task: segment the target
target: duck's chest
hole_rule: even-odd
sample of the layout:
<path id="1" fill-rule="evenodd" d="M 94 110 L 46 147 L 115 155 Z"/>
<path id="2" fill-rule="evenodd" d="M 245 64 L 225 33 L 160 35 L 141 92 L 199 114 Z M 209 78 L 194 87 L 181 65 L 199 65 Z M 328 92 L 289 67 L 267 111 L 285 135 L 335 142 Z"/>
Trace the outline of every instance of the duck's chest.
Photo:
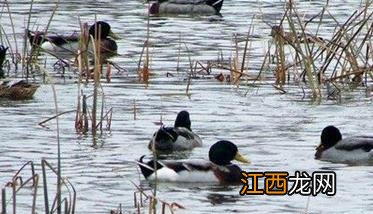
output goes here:
<path id="1" fill-rule="evenodd" d="M 201 183 L 218 183 L 220 182 L 213 171 L 194 170 L 188 171 L 190 170 L 185 170 L 177 172 L 171 169 L 165 167 L 157 171 L 157 180 L 159 181 L 172 182 Z M 153 174 L 148 178 L 151 180 L 155 180 L 155 175 Z"/>

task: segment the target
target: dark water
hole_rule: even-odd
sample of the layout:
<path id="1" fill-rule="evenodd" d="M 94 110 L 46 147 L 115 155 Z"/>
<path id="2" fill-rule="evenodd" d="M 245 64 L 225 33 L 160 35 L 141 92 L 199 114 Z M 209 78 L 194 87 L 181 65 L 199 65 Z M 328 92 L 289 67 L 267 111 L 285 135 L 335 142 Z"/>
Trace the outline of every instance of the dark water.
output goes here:
<path id="1" fill-rule="evenodd" d="M 120 56 L 111 59 L 117 64 L 128 69 L 126 73 L 115 73 L 113 83 L 103 83 L 108 105 L 114 108 L 112 131 L 101 138 L 100 148 L 92 148 L 92 138 L 78 135 L 74 131 L 74 114 L 66 114 L 60 118 L 63 175 L 69 178 L 77 190 L 77 213 L 107 213 L 122 203 L 125 210 L 134 211 L 132 204 L 134 188 L 130 181 L 146 183 L 138 174 L 134 161 L 144 154 L 150 155 L 147 146 L 149 138 L 158 127 L 152 123 L 160 120 L 161 114 L 165 124 L 172 124 L 177 112 L 182 109 L 190 110 L 193 130 L 200 135 L 205 145 L 190 152 L 190 158 L 206 158 L 209 146 L 221 139 L 229 139 L 237 144 L 241 152 L 251 159 L 252 165 L 241 165 L 245 171 L 287 171 L 292 175 L 296 170 L 311 172 L 326 169 L 337 172 L 337 195 L 330 197 L 321 194 L 316 197 L 299 196 L 239 196 L 240 186 L 226 187 L 207 185 L 161 184 L 158 188 L 158 196 L 166 201 L 177 202 L 186 207 L 185 213 L 233 213 L 305 212 L 309 199 L 308 213 L 328 213 L 370 213 L 373 207 L 372 180 L 373 170 L 371 166 L 350 166 L 317 161 L 313 157 L 321 129 L 330 124 L 338 126 L 344 135 L 371 134 L 373 129 L 372 98 L 365 98 L 362 89 L 349 93 L 341 104 L 331 101 L 324 101 L 318 106 L 306 100 L 302 101 L 301 89 L 295 86 L 287 86 L 288 94 L 282 95 L 265 83 L 258 88 L 236 87 L 220 83 L 210 76 L 192 81 L 190 98 L 185 95 L 186 81 L 186 72 L 189 68 L 188 54 L 194 60 L 215 60 L 220 50 L 228 58 L 231 54 L 233 33 L 246 34 L 253 17 L 255 26 L 250 62 L 254 74 L 258 72 L 268 43 L 270 30 L 262 20 L 272 24 L 280 18 L 284 3 L 277 1 L 225 1 L 221 17 L 151 17 L 151 53 L 153 77 L 147 90 L 144 85 L 137 83 L 135 70 L 146 34 L 146 5 L 139 1 L 74 1 L 68 0 L 61 3 L 51 24 L 51 31 L 61 33 L 79 30 L 78 19 L 92 23 L 95 18 L 108 21 L 114 30 L 121 38 L 118 43 Z M 38 123 L 54 114 L 53 94 L 50 85 L 41 85 L 32 101 L 0 101 L 0 184 L 6 184 L 23 163 L 30 160 L 36 162 L 39 170 L 41 157 L 56 163 L 56 135 L 54 122 L 50 122 L 48 128 L 39 127 Z M 73 84 L 61 84 L 61 79 L 55 79 L 60 112 L 75 109 L 77 86 Z M 29 5 L 25 1 L 12 1 L 10 5 L 20 51 Z M 35 1 L 32 17 L 32 29 L 43 29 L 55 4 L 49 1 Z M 344 20 L 359 4 L 356 0 L 331 2 L 330 9 L 340 20 Z M 324 1 L 299 1 L 299 8 L 310 17 L 318 13 Z M 28 213 L 31 200 L 27 189 L 18 199 L 21 213 Z M 189 52 L 183 46 L 181 52 L 180 73 L 175 72 L 180 38 L 188 46 Z M 11 32 L 7 13 L 2 13 L 1 24 L 7 33 Z M 47 68 L 51 68 L 55 60 L 45 54 Z M 133 104 L 135 100 L 138 109 L 137 120 L 133 120 Z M 333 28 L 332 23 L 330 27 L 322 30 L 322 35 L 329 36 Z M 42 208 L 41 190 L 37 206 Z M 167 72 L 173 73 L 175 77 L 166 77 Z"/>

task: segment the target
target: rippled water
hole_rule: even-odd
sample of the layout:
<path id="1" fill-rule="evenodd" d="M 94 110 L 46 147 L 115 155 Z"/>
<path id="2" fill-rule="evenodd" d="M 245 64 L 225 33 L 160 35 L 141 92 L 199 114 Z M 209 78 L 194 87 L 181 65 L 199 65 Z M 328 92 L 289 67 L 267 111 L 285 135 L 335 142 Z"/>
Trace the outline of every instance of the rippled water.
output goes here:
<path id="1" fill-rule="evenodd" d="M 152 67 L 154 74 L 147 89 L 136 81 L 135 69 L 146 33 L 146 5 L 139 1 L 132 0 L 124 1 L 78 1 L 66 0 L 61 3 L 51 24 L 51 31 L 61 33 L 78 30 L 78 15 L 84 21 L 92 23 L 95 17 L 110 22 L 114 31 L 122 37 L 118 42 L 120 55 L 112 60 L 128 69 L 128 73 L 116 74 L 112 83 L 103 83 L 108 105 L 114 108 L 112 131 L 104 135 L 100 148 L 91 148 L 92 138 L 78 135 L 74 132 L 74 114 L 66 114 L 60 118 L 63 175 L 69 178 L 77 190 L 77 213 L 107 213 L 121 202 L 127 212 L 133 212 L 133 186 L 129 180 L 144 184 L 143 178 L 138 175 L 134 160 L 145 154 L 149 155 L 147 144 L 150 137 L 157 128 L 153 123 L 162 117 L 165 124 L 172 124 L 177 112 L 182 109 L 190 110 L 193 130 L 204 140 L 204 147 L 193 150 L 188 156 L 192 158 L 206 158 L 209 146 L 220 139 L 229 139 L 237 144 L 241 152 L 251 159 L 252 165 L 241 165 L 245 171 L 288 171 L 291 175 L 297 170 L 311 172 L 318 170 L 334 170 L 337 174 L 337 195 L 330 197 L 321 194 L 316 197 L 298 196 L 239 196 L 240 186 L 229 186 L 169 184 L 161 184 L 158 188 L 158 195 L 161 199 L 178 202 L 186 207 L 185 213 L 212 213 L 253 212 L 257 213 L 304 212 L 309 199 L 308 212 L 313 213 L 327 212 L 368 213 L 373 210 L 373 168 L 369 166 L 351 166 L 313 160 L 315 147 L 318 143 L 321 129 L 330 123 L 340 127 L 343 135 L 372 134 L 373 129 L 372 98 L 365 98 L 362 90 L 353 91 L 341 104 L 326 100 L 317 106 L 306 100 L 302 101 L 302 95 L 298 87 L 286 86 L 290 93 L 281 96 L 271 86 L 263 85 L 257 88 L 238 88 L 216 82 L 211 76 L 192 80 L 191 97 L 185 96 L 186 80 L 185 70 L 189 69 L 188 52 L 182 47 L 181 72 L 176 74 L 176 61 L 180 38 L 186 43 L 191 53 L 192 60 L 213 60 L 221 50 L 226 57 L 231 54 L 231 38 L 234 33 L 245 34 L 253 16 L 255 25 L 252 52 L 251 65 L 253 72 L 258 72 L 269 37 L 269 27 L 262 20 L 273 24 L 281 15 L 283 3 L 279 1 L 225 1 L 220 17 L 151 17 Z M 39 171 L 41 157 L 56 163 L 56 134 L 53 121 L 46 129 L 36 124 L 54 114 L 54 104 L 50 85 L 41 85 L 32 101 L 0 101 L 0 184 L 6 184 L 22 164 L 30 160 L 36 162 Z M 77 89 L 76 84 L 56 84 L 60 111 L 75 109 Z M 10 6 L 15 23 L 15 30 L 19 35 L 17 39 L 21 42 L 29 6 L 25 1 L 11 1 Z M 54 6 L 53 2 L 40 0 L 35 3 L 32 16 L 33 29 L 43 28 Z M 360 4 L 355 1 L 332 1 L 330 11 L 343 21 Z M 310 17 L 318 13 L 324 1 L 299 1 L 299 8 Z M 26 190 L 17 201 L 22 204 L 19 210 L 26 214 L 31 202 Z M 1 24 L 7 32 L 11 32 L 8 15 L 4 12 L 1 17 Z M 132 110 L 135 99 L 138 109 L 137 120 L 133 119 Z M 54 61 L 48 56 L 41 56 L 47 59 L 47 68 Z M 331 29 L 323 29 L 322 35 L 329 36 Z M 41 196 L 38 201 L 38 208 L 43 206 Z M 167 72 L 175 73 L 174 77 L 166 77 Z"/>

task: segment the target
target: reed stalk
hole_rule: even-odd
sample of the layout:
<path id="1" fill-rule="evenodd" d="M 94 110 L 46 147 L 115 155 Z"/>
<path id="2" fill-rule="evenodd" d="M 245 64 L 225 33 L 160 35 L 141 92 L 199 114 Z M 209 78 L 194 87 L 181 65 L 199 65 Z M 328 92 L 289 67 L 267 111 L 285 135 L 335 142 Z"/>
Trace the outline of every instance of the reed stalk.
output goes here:
<path id="1" fill-rule="evenodd" d="M 144 83 L 146 88 L 148 87 L 150 74 L 150 65 L 149 67 L 150 61 L 149 47 L 150 43 L 150 16 L 148 11 L 147 16 L 146 36 L 146 37 L 140 56 L 137 69 L 138 79 L 139 77 L 139 82 Z M 143 61 L 143 57 L 145 53 L 145 58 Z M 141 68 L 141 64 L 143 62 L 142 66 Z M 149 7 L 150 7 L 149 3 L 148 6 Z"/>
<path id="2" fill-rule="evenodd" d="M 12 30 L 13 38 L 15 46 L 15 47 L 14 51 L 12 47 L 9 42 L 11 56 L 12 54 L 12 59 L 13 63 L 15 66 L 15 70 L 17 70 L 18 66 L 18 59 L 17 61 L 18 53 L 18 47 L 16 35 L 11 11 L 9 5 L 8 0 L 5 0 L 4 2 L 7 8 L 7 10 L 9 17 L 10 22 Z"/>
<path id="3" fill-rule="evenodd" d="M 5 214 L 7 213 L 7 210 L 6 205 L 7 207 L 6 200 L 6 189 L 4 188 L 3 187 L 1 192 L 2 196 L 1 198 L 2 208 L 2 212 L 0 213 Z"/>
<path id="4" fill-rule="evenodd" d="M 244 51 L 243 53 L 241 65 L 240 72 L 237 78 L 236 76 L 233 81 L 235 85 L 238 85 L 240 80 L 240 79 L 244 73 L 245 65 L 245 61 L 247 57 L 248 54 L 247 54 L 249 46 L 250 37 L 253 33 L 254 29 L 253 20 L 254 22 L 254 15 L 251 20 L 250 26 L 246 36 Z M 238 62 L 238 47 L 236 50 L 237 64 Z M 250 48 L 252 43 L 250 41 Z M 236 43 L 236 48 L 237 46 L 237 41 Z"/>
<path id="5" fill-rule="evenodd" d="M 186 89 L 186 94 L 189 98 L 190 94 L 189 91 L 190 89 L 191 81 L 193 74 L 193 63 L 192 61 L 190 52 L 188 47 L 186 43 L 184 42 L 183 42 L 185 47 L 188 54 L 189 66 L 190 69 L 188 73 L 187 72 L 188 76 Z"/>
<path id="6" fill-rule="evenodd" d="M 29 70 L 28 71 L 29 67 L 28 64 L 30 60 L 27 60 L 25 63 L 25 59 L 27 59 L 28 58 L 27 53 L 28 46 L 26 45 L 28 44 L 27 39 L 27 35 L 25 32 L 24 37 L 24 41 L 23 39 L 24 44 L 23 49 L 22 66 L 22 73 L 24 73 L 25 66 L 26 68 L 26 76 L 28 76 Z M 26 27 L 26 29 L 29 29 L 30 27 L 31 17 L 32 11 L 34 0 L 31 0 L 28 15 Z"/>
<path id="7" fill-rule="evenodd" d="M 97 106 L 98 102 L 97 101 L 98 93 L 98 89 L 100 86 L 100 82 L 101 66 L 100 62 L 101 62 L 101 33 L 101 25 L 97 30 L 96 26 L 95 38 L 91 37 L 94 49 L 94 64 L 95 62 L 94 69 L 94 87 L 93 96 L 92 117 L 92 121 L 91 128 L 92 134 L 94 141 L 94 146 L 96 146 L 96 137 L 97 131 L 96 127 L 97 123 Z"/>

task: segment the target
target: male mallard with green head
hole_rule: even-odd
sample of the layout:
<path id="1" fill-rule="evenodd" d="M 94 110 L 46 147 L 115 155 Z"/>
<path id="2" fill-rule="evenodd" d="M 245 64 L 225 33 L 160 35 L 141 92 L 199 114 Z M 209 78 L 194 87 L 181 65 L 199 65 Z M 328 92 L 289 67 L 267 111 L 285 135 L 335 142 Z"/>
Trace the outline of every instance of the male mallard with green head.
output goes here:
<path id="1" fill-rule="evenodd" d="M 43 32 L 33 32 L 28 30 L 27 33 L 29 40 L 32 45 L 36 45 L 40 46 L 44 49 L 51 52 L 58 52 L 69 51 L 75 54 L 79 46 L 80 35 L 75 33 L 71 35 L 66 36 L 62 35 L 49 35 L 45 36 Z M 111 26 L 106 22 L 102 21 L 98 21 L 89 27 L 89 35 L 96 39 L 96 33 L 100 32 L 101 46 L 101 52 L 109 54 L 116 54 L 118 48 L 115 39 L 119 38 L 111 31 Z"/>
<path id="2" fill-rule="evenodd" d="M 373 163 L 373 136 L 364 136 L 348 137 L 343 139 L 339 129 L 334 126 L 327 126 L 322 130 L 321 137 L 321 141 L 320 145 L 316 149 L 315 158 L 317 159 L 329 161 L 339 163 L 350 163 L 355 164 L 368 163 Z"/>
<path id="3" fill-rule="evenodd" d="M 159 130 L 154 133 L 152 138 L 149 143 L 148 148 L 152 150 L 163 152 L 170 152 L 175 151 L 190 150 L 196 147 L 202 146 L 202 141 L 198 135 L 194 133 L 191 129 L 191 123 L 189 113 L 186 111 L 180 111 L 177 116 L 173 127 L 166 127 L 162 126 Z"/>
<path id="4" fill-rule="evenodd" d="M 222 140 L 211 146 L 209 152 L 209 160 L 200 159 L 194 160 L 170 160 L 158 161 L 155 163 L 153 159 L 146 163 L 142 161 L 144 157 L 143 155 L 138 162 L 137 161 L 142 173 L 147 180 L 155 180 L 155 171 L 156 171 L 157 180 L 163 182 L 204 182 L 211 183 L 230 184 L 239 183 L 241 179 L 241 168 L 237 165 L 232 163 L 231 160 L 236 160 L 243 163 L 251 163 L 239 153 L 236 145 L 230 141 Z"/>

